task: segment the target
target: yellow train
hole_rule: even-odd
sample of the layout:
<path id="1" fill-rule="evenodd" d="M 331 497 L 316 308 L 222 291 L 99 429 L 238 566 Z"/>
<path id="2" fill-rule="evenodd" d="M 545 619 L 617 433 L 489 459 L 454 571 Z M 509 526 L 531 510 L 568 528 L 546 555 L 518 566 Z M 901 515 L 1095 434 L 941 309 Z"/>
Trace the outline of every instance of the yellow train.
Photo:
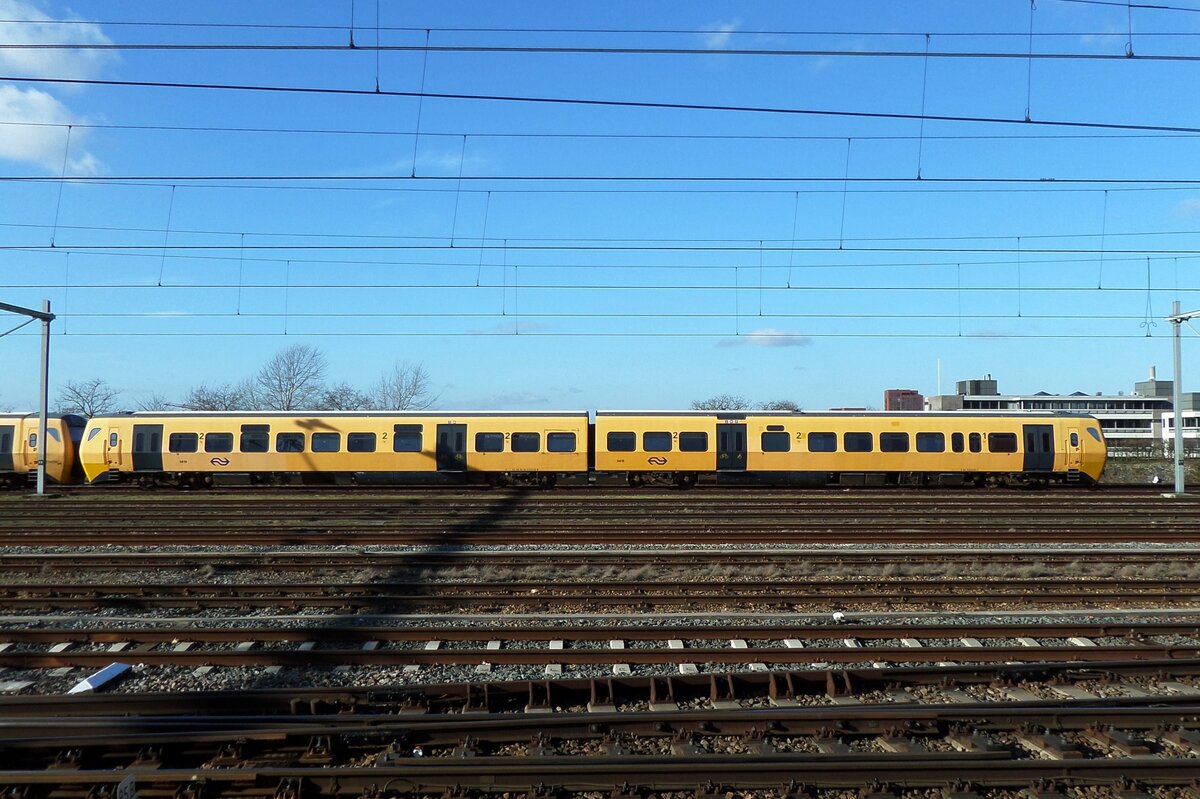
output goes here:
<path id="1" fill-rule="evenodd" d="M 500 485 L 515 477 L 551 486 L 561 474 L 587 473 L 589 415 L 586 411 L 553 413 L 543 412 L 306 412 L 140 413 L 97 417 L 90 420 L 79 454 L 88 481 L 137 478 L 145 483 L 162 482 L 183 485 L 211 485 L 217 475 L 247 475 L 256 482 L 287 481 L 293 477 L 355 480 L 425 478 L 459 481 L 481 478 Z"/>
<path id="2" fill-rule="evenodd" d="M 681 412 L 596 411 L 561 412 L 316 412 L 134 413 L 90 419 L 79 450 L 83 471 L 90 482 L 136 479 L 146 484 L 211 485 L 218 475 L 241 475 L 254 481 L 426 479 L 552 485 L 562 476 L 585 480 L 621 478 L 632 484 L 671 482 L 686 487 L 711 476 L 722 482 L 760 481 L 832 485 L 1096 483 L 1108 456 L 1098 421 L 1092 416 L 1060 413 L 1030 414 L 685 411 Z"/>
<path id="3" fill-rule="evenodd" d="M 21 486 L 35 480 L 38 455 L 44 444 L 38 441 L 39 417 L 37 413 L 0 413 L 0 485 Z M 47 481 L 60 484 L 76 483 L 81 477 L 77 452 L 77 446 L 86 424 L 86 418 L 74 415 L 53 415 L 47 417 L 46 468 Z"/>

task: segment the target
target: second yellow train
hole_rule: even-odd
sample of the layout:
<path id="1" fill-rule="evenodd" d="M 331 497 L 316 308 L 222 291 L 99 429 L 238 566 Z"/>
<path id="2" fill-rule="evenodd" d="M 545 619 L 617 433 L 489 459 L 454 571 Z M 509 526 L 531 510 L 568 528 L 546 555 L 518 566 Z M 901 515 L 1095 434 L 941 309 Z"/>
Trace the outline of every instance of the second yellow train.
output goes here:
<path id="1" fill-rule="evenodd" d="M 91 418 L 79 446 L 81 467 L 91 482 L 136 480 L 147 485 L 203 486 L 233 475 L 254 482 L 415 480 L 553 485 L 562 477 L 578 481 L 619 478 L 633 485 L 668 481 L 687 488 L 699 481 L 795 483 L 813 485 L 1030 485 L 1099 482 L 1108 452 L 1096 418 L 1078 414 L 685 411 L 679 412 L 596 411 L 536 412 L 417 412 L 321 412 L 129 413 Z"/>

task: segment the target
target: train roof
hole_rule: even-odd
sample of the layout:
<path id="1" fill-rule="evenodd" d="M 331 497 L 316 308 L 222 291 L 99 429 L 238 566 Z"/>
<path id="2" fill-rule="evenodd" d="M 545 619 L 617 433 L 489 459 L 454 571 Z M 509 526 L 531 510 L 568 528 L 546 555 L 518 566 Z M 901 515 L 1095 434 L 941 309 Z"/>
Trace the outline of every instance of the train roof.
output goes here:
<path id="1" fill-rule="evenodd" d="M 231 411 L 175 410 L 171 411 L 147 411 L 110 413 L 91 417 L 97 419 L 226 417 L 233 418 L 253 417 L 263 418 L 349 417 L 364 418 L 376 417 L 449 418 L 492 417 L 587 417 L 589 411 L 535 411 L 527 410 L 505 411 L 442 410 L 406 411 L 369 410 L 357 411 L 291 411 L 257 410 Z"/>
<path id="2" fill-rule="evenodd" d="M 701 416 L 706 417 L 715 416 L 719 419 L 730 420 L 754 417 L 783 417 L 806 418 L 833 417 L 931 418 L 968 418 L 972 417 L 1005 418 L 1063 418 L 1096 419 L 1093 414 L 1063 411 L 1020 411 L 998 410 L 928 411 L 883 411 L 835 410 L 801 411 L 731 410 L 688 410 L 675 411 L 647 410 L 596 410 L 596 416 Z"/>

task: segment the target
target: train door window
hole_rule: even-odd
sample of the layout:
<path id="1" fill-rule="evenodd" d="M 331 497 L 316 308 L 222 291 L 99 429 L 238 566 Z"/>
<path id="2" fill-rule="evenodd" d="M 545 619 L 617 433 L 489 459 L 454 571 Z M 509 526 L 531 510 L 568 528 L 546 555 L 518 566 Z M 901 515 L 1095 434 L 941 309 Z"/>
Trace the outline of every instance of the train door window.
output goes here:
<path id="1" fill-rule="evenodd" d="M 270 440 L 269 425 L 242 425 L 239 444 L 239 451 L 243 453 L 264 453 L 268 451 Z"/>
<path id="2" fill-rule="evenodd" d="M 341 448 L 341 433 L 322 432 L 320 433 L 313 433 L 311 445 L 313 452 L 339 452 Z"/>
<path id="3" fill-rule="evenodd" d="M 29 449 L 36 449 L 37 445 L 37 438 L 38 434 L 35 432 L 29 434 Z"/>
<path id="4" fill-rule="evenodd" d="M 951 440 L 952 451 L 956 453 L 962 453 L 965 449 L 965 441 L 964 436 L 961 432 L 952 433 Z"/>
<path id="5" fill-rule="evenodd" d="M 642 438 L 643 450 L 649 452 L 666 452 L 671 451 L 672 447 L 671 433 L 656 431 L 654 432 L 644 432 Z"/>
<path id="6" fill-rule="evenodd" d="M 607 435 L 607 450 L 610 452 L 628 452 L 635 451 L 636 447 L 636 434 L 632 432 L 609 432 Z"/>
<path id="7" fill-rule="evenodd" d="M 114 432 L 110 434 L 109 441 L 109 447 L 114 448 L 118 445 L 118 433 Z"/>
<path id="8" fill-rule="evenodd" d="M 11 428 L 1 431 L 0 432 L 0 453 L 5 454 L 10 454 L 12 451 L 12 437 Z"/>
<path id="9" fill-rule="evenodd" d="M 559 452 L 570 453 L 576 451 L 576 434 L 572 432 L 552 432 L 547 434 L 547 452 Z"/>
<path id="10" fill-rule="evenodd" d="M 198 434 L 194 433 L 170 433 L 168 441 L 168 450 L 172 453 L 193 453 L 198 451 Z"/>
<path id="11" fill-rule="evenodd" d="M 843 448 L 845 452 L 870 452 L 873 448 L 873 434 L 868 432 L 848 432 L 843 434 Z"/>
<path id="12" fill-rule="evenodd" d="M 884 432 L 880 434 L 880 452 L 892 452 L 896 453 L 909 451 L 910 445 L 909 434 L 900 432 Z"/>
<path id="13" fill-rule="evenodd" d="M 209 433 L 204 436 L 205 452 L 212 453 L 225 453 L 232 452 L 233 448 L 233 433 Z"/>
<path id="14" fill-rule="evenodd" d="M 422 425 L 398 424 L 393 427 L 393 452 L 421 452 L 423 448 L 422 433 Z"/>
<path id="15" fill-rule="evenodd" d="M 761 452 L 790 452 L 791 436 L 785 432 L 763 432 L 761 435 Z"/>
<path id="16" fill-rule="evenodd" d="M 481 432 L 476 434 L 475 441 L 475 452 L 502 452 L 504 448 L 504 437 L 503 433 L 495 432 Z"/>
<path id="17" fill-rule="evenodd" d="M 916 448 L 918 452 L 945 452 L 945 439 L 944 434 L 939 432 L 933 433 L 922 433 L 918 432 L 916 436 Z"/>
<path id="18" fill-rule="evenodd" d="M 512 434 L 510 444 L 512 452 L 540 452 L 540 434 L 535 432 L 517 432 Z"/>
<path id="19" fill-rule="evenodd" d="M 982 451 L 982 438 L 980 433 L 969 433 L 969 450 L 973 453 L 978 453 Z"/>
<path id="20" fill-rule="evenodd" d="M 1017 437 L 1015 433 L 988 433 L 988 448 L 989 452 L 998 453 L 1013 453 L 1017 452 Z"/>
<path id="21" fill-rule="evenodd" d="M 304 452 L 304 433 L 278 433 L 276 437 L 276 452 L 281 453 L 285 453 Z"/>
<path id="22" fill-rule="evenodd" d="M 837 448 L 837 437 L 835 433 L 829 432 L 812 432 L 808 438 L 808 452 L 835 452 Z"/>
<path id="23" fill-rule="evenodd" d="M 1079 437 L 1077 432 L 1070 432 L 1070 447 L 1079 447 Z"/>
<path id="24" fill-rule="evenodd" d="M 1051 440 L 1051 432 L 1042 432 L 1042 452 L 1053 452 L 1053 446 Z"/>
<path id="25" fill-rule="evenodd" d="M 347 452 L 376 452 L 376 433 L 370 432 L 352 433 L 347 434 Z"/>
<path id="26" fill-rule="evenodd" d="M 678 440 L 680 452 L 708 452 L 708 436 L 707 432 L 681 432 Z"/>

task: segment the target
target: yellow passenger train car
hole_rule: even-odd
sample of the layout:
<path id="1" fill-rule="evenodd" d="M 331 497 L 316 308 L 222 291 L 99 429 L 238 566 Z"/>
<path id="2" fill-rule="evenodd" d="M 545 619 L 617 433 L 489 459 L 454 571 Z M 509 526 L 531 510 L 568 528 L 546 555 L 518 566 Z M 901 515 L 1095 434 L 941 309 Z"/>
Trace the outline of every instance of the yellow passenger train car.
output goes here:
<path id="1" fill-rule="evenodd" d="M 211 485 L 220 474 L 248 477 L 255 482 L 287 481 L 298 476 L 350 481 L 393 479 L 440 479 L 449 481 L 502 483 L 518 481 L 552 485 L 559 475 L 588 472 L 588 412 L 218 412 L 128 413 L 91 418 L 79 450 L 85 477 L 92 482 L 135 479 L 144 484 Z"/>
<path id="2" fill-rule="evenodd" d="M 1096 418 L 1077 414 L 831 412 L 803 413 L 704 411 L 676 412 L 597 411 L 595 421 L 594 467 L 597 473 L 624 473 L 635 486 L 652 479 L 669 479 L 687 487 L 709 473 L 731 482 L 749 479 L 839 485 L 937 484 L 995 484 L 1096 483 L 1103 470 L 1108 452 Z"/>
<path id="3" fill-rule="evenodd" d="M 36 479 L 37 462 L 42 443 L 38 441 L 39 417 L 37 413 L 0 413 L 0 486 L 23 486 Z M 62 485 L 77 482 L 80 477 L 77 449 L 86 421 L 83 416 L 69 415 L 47 416 L 46 469 L 47 481 Z"/>

